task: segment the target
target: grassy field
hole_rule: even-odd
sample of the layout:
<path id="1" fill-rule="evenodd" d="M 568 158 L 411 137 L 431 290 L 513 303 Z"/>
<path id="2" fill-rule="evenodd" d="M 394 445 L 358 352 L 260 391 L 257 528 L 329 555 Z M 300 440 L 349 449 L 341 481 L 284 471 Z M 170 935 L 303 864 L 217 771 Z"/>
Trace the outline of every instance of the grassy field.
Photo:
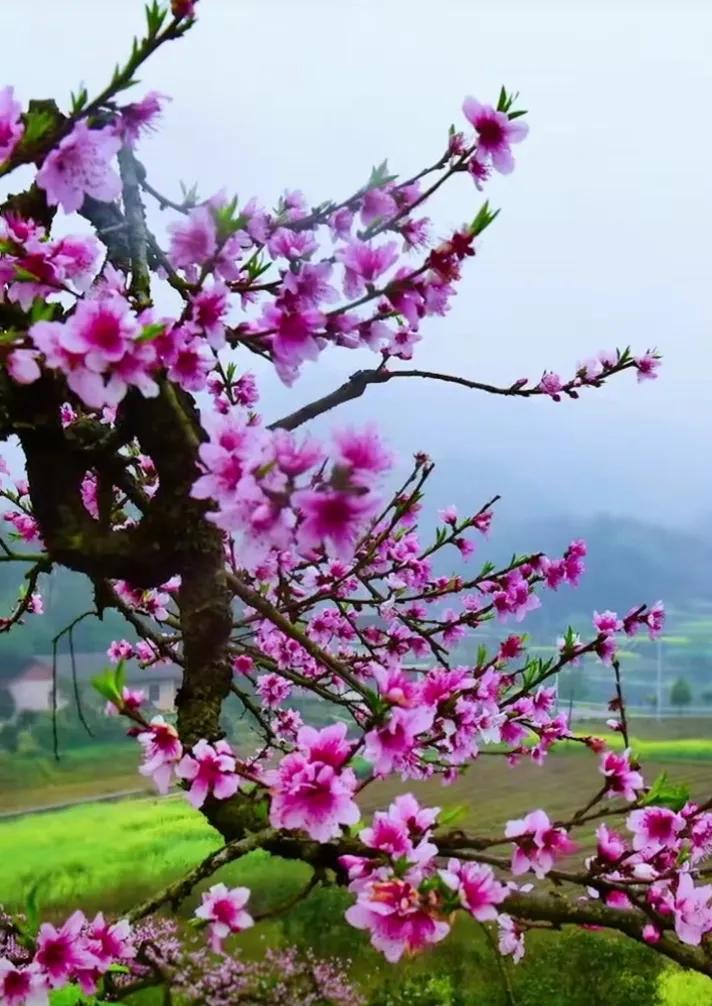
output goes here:
<path id="1" fill-rule="evenodd" d="M 58 762 L 49 754 L 10 754 L 0 751 L 0 814 L 86 800 L 95 797 L 130 791 L 152 792 L 152 784 L 137 773 L 139 753 L 136 746 L 128 739 L 117 744 L 94 744 L 64 752 Z M 678 775 L 687 771 L 676 762 L 703 763 L 712 761 L 712 719 L 668 719 L 660 721 L 645 718 L 631 724 L 632 746 L 645 765 L 668 763 Z M 604 737 L 614 747 L 622 747 L 621 736 L 606 733 L 600 721 L 588 722 L 582 720 L 574 724 L 576 734 L 590 733 Z M 556 747 L 551 758 L 558 761 L 560 754 L 580 754 L 594 766 L 594 759 L 578 745 Z M 482 774 L 488 779 L 489 773 L 479 767 L 489 758 L 482 758 L 473 774 L 476 780 Z"/>

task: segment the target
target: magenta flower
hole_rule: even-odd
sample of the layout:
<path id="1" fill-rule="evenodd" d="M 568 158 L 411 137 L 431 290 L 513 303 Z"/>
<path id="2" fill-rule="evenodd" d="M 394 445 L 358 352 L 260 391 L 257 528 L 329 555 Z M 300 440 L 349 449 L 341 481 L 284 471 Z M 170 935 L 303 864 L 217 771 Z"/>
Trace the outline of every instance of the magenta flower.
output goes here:
<path id="1" fill-rule="evenodd" d="M 352 240 L 345 247 L 338 249 L 337 258 L 344 264 L 345 272 L 344 293 L 350 297 L 358 297 L 365 289 L 366 284 L 371 284 L 394 264 L 398 257 L 397 243 L 392 242 L 376 247 L 360 240 Z"/>
<path id="2" fill-rule="evenodd" d="M 573 852 L 574 846 L 564 829 L 552 826 L 547 814 L 542 810 L 535 810 L 522 819 L 508 821 L 505 830 L 505 836 L 514 840 L 516 846 L 512 858 L 512 872 L 516 877 L 531 869 L 540 880 L 551 870 L 557 857 Z"/>
<path id="3" fill-rule="evenodd" d="M 498 948 L 500 953 L 504 956 L 512 956 L 513 962 L 518 963 L 524 955 L 525 949 L 523 932 L 516 922 L 508 915 L 503 914 L 498 917 L 499 933 Z"/>
<path id="4" fill-rule="evenodd" d="M 353 745 L 347 738 L 347 727 L 345 723 L 339 722 L 319 730 L 310 726 L 305 726 L 298 732 L 298 746 L 311 760 L 324 762 L 336 768 L 341 767 L 350 755 Z"/>
<path id="5" fill-rule="evenodd" d="M 192 747 L 192 754 L 185 754 L 175 768 L 177 777 L 192 782 L 187 794 L 188 801 L 197 809 L 203 805 L 208 795 L 212 795 L 215 799 L 224 800 L 234 795 L 239 787 L 239 778 L 235 770 L 235 759 L 230 745 L 224 740 L 219 740 L 213 746 L 206 739 L 201 739 Z"/>
<path id="6" fill-rule="evenodd" d="M 356 789 L 357 781 L 352 769 L 341 769 L 351 750 L 351 744 L 346 740 L 346 724 L 340 723 L 318 731 L 311 727 L 302 727 L 297 734 L 298 750 L 284 757 L 277 768 L 265 774 L 265 782 L 270 786 L 272 797 L 270 816 L 273 826 L 291 829 L 304 829 L 314 840 L 325 841 L 340 834 L 342 825 L 353 825 L 359 818 L 359 810 L 353 798 Z"/>
<path id="7" fill-rule="evenodd" d="M 663 631 L 665 619 L 665 611 L 662 601 L 658 601 L 650 608 L 645 620 L 648 627 L 648 634 L 651 639 L 657 639 Z"/>
<path id="8" fill-rule="evenodd" d="M 38 965 L 34 963 L 21 967 L 15 964 L 6 957 L 0 957 L 0 1002 L 8 1006 L 48 1006 L 49 1001 L 47 986 L 43 975 Z"/>
<path id="9" fill-rule="evenodd" d="M 712 884 L 696 888 L 690 873 L 684 872 L 680 874 L 673 902 L 673 911 L 676 936 L 684 943 L 697 946 L 701 943 L 703 936 L 712 929 L 712 908 L 709 903 L 712 896 Z"/>
<path id="10" fill-rule="evenodd" d="M 132 103 L 120 108 L 118 124 L 124 142 L 134 147 L 142 132 L 154 131 L 156 127 L 156 122 L 161 115 L 163 102 L 170 100 L 164 95 L 155 91 L 150 91 L 138 102 Z"/>
<path id="11" fill-rule="evenodd" d="M 208 375 L 214 365 L 214 357 L 204 339 L 194 336 L 188 326 L 176 326 L 171 331 L 162 346 L 161 359 L 167 369 L 169 379 L 174 381 L 187 391 L 200 391 L 205 387 Z"/>
<path id="12" fill-rule="evenodd" d="M 111 202 L 121 194 L 121 181 L 110 163 L 121 147 L 121 140 L 112 126 L 107 126 L 101 129 L 90 129 L 85 120 L 80 120 L 69 134 L 46 157 L 36 177 L 36 184 L 45 191 L 48 205 L 61 205 L 65 212 L 70 213 L 80 209 L 86 194 L 104 202 Z"/>
<path id="13" fill-rule="evenodd" d="M 210 887 L 202 896 L 202 903 L 195 911 L 195 916 L 210 923 L 210 945 L 216 953 L 222 953 L 222 941 L 230 935 L 244 930 L 254 925 L 254 920 L 244 908 L 250 896 L 250 890 L 245 887 L 228 889 L 223 882 Z"/>
<path id="14" fill-rule="evenodd" d="M 388 470 L 394 461 L 390 451 L 385 447 L 375 426 L 370 425 L 360 431 L 346 429 L 334 432 L 333 437 L 337 450 L 335 462 L 351 469 L 352 480 L 359 484 L 366 484 L 375 476 Z"/>
<path id="15" fill-rule="evenodd" d="M 175 18 L 179 19 L 195 17 L 195 10 L 198 0 L 171 0 L 171 12 Z"/>
<path id="16" fill-rule="evenodd" d="M 225 318 L 228 308 L 228 291 L 224 283 L 217 281 L 210 287 L 204 288 L 190 298 L 191 309 L 190 324 L 199 333 L 204 333 L 211 348 L 217 350 L 225 344 Z"/>
<path id="17" fill-rule="evenodd" d="M 292 688 L 291 682 L 275 673 L 269 673 L 258 676 L 256 686 L 256 690 L 264 706 L 270 709 L 275 709 L 280 706 L 285 699 L 290 695 Z"/>
<path id="18" fill-rule="evenodd" d="M 217 232 L 214 217 L 209 207 L 205 205 L 193 209 L 185 219 L 173 223 L 168 226 L 168 232 L 172 236 L 168 255 L 172 265 L 176 268 L 185 268 L 204 265 L 215 255 L 217 248 Z"/>
<path id="19" fill-rule="evenodd" d="M 563 385 L 561 379 L 558 374 L 551 372 L 545 372 L 542 377 L 538 386 L 541 391 L 549 395 L 555 401 L 559 401 Z"/>
<path id="20" fill-rule="evenodd" d="M 80 302 L 70 320 L 64 328 L 63 347 L 70 353 L 83 356 L 85 367 L 94 372 L 103 372 L 122 358 L 129 345 L 140 332 L 140 327 L 128 303 L 122 298 L 115 297 L 107 300 Z"/>
<path id="21" fill-rule="evenodd" d="M 144 702 L 146 697 L 145 692 L 141 689 L 131 689 L 125 686 L 122 689 L 120 708 L 113 701 L 108 701 L 105 708 L 106 715 L 111 716 L 126 712 L 134 712 L 138 710 Z"/>
<path id="22" fill-rule="evenodd" d="M 433 708 L 421 707 L 410 709 L 396 707 L 392 709 L 384 726 L 369 731 L 365 736 L 364 757 L 373 764 L 374 775 L 385 776 L 394 771 L 405 771 L 420 737 L 428 731 L 433 724 L 434 716 Z"/>
<path id="23" fill-rule="evenodd" d="M 158 394 L 158 387 L 147 372 L 155 367 L 155 350 L 152 344 L 135 342 L 142 329 L 124 298 L 114 296 L 105 300 L 82 300 L 66 323 L 41 321 L 31 326 L 29 334 L 38 350 L 44 354 L 46 366 L 63 372 L 70 388 L 91 408 L 100 408 L 105 405 L 116 405 L 125 395 L 128 385 L 136 385 L 145 396 Z"/>
<path id="24" fill-rule="evenodd" d="M 20 103 L 14 100 L 14 89 L 10 86 L 0 89 L 0 165 L 9 158 L 24 132 L 24 127 L 20 120 L 22 109 Z"/>
<path id="25" fill-rule="evenodd" d="M 9 353 L 6 362 L 7 370 L 14 381 L 19 384 L 28 384 L 33 383 L 40 378 L 41 374 L 40 368 L 37 362 L 38 353 L 34 350 L 26 349 L 18 349 Z"/>
<path id="26" fill-rule="evenodd" d="M 505 899 L 507 892 L 506 888 L 496 880 L 492 868 L 483 864 L 473 863 L 462 863 L 457 859 L 450 859 L 446 870 L 439 871 L 441 878 L 449 888 L 457 893 L 464 908 L 477 920 L 482 922 L 496 919 L 498 915 L 497 906 Z"/>
<path id="27" fill-rule="evenodd" d="M 450 927 L 448 923 L 439 919 L 426 897 L 422 897 L 415 886 L 406 879 L 393 878 L 388 880 L 373 880 L 363 885 L 356 903 L 345 912 L 346 920 L 355 928 L 368 930 L 374 947 L 382 952 L 388 962 L 395 963 L 406 953 L 411 955 L 427 945 L 438 942 L 448 934 Z"/>
<path id="28" fill-rule="evenodd" d="M 620 859 L 626 851 L 626 845 L 622 838 L 616 833 L 610 830 L 605 824 L 601 824 L 596 830 L 597 844 L 597 854 L 598 858 L 607 863 L 614 863 Z"/>
<path id="29" fill-rule="evenodd" d="M 359 833 L 359 838 L 363 845 L 385 852 L 390 856 L 396 859 L 403 856 L 407 856 L 413 851 L 413 845 L 407 827 L 403 821 L 393 819 L 389 813 L 379 811 L 374 814 L 372 825 Z"/>
<path id="30" fill-rule="evenodd" d="M 51 261 L 57 270 L 58 279 L 71 280 L 75 288 L 81 292 L 88 290 L 95 276 L 98 265 L 102 255 L 102 248 L 97 239 L 90 235 L 68 235 L 60 239 L 52 245 Z"/>
<path id="31" fill-rule="evenodd" d="M 318 242 L 313 233 L 307 230 L 296 231 L 290 228 L 279 227 L 275 230 L 268 240 L 267 245 L 271 256 L 275 259 L 282 257 L 292 261 L 307 258 L 318 248 Z"/>
<path id="32" fill-rule="evenodd" d="M 510 173 L 514 168 L 514 160 L 511 150 L 511 144 L 519 142 L 525 138 L 528 132 L 528 126 L 519 119 L 511 121 L 505 113 L 496 111 L 492 106 L 480 104 L 474 97 L 467 97 L 463 103 L 462 109 L 465 116 L 475 129 L 478 135 L 477 156 L 480 163 L 490 159 L 494 168 L 502 174 Z"/>
<path id="33" fill-rule="evenodd" d="M 615 612 L 608 610 L 601 613 L 594 611 L 593 620 L 593 624 L 599 633 L 610 634 L 621 631 L 623 627 L 623 622 Z"/>
<path id="34" fill-rule="evenodd" d="M 38 933 L 34 961 L 43 971 L 51 987 L 56 987 L 66 982 L 75 972 L 95 969 L 99 963 L 83 933 L 87 921 L 82 911 L 75 911 L 58 931 L 51 923 L 42 923 Z"/>
<path id="35" fill-rule="evenodd" d="M 276 360 L 288 367 L 295 366 L 308 359 L 313 360 L 319 356 L 319 345 L 316 339 L 317 333 L 324 328 L 325 316 L 315 308 L 293 302 L 266 306 L 260 322 L 270 331 L 274 330 L 272 337 L 272 347 Z"/>
<path id="36" fill-rule="evenodd" d="M 301 752 L 293 752 L 282 759 L 277 769 L 266 774 L 265 780 L 270 786 L 272 797 L 270 820 L 274 827 L 306 831 L 313 840 L 324 842 L 341 835 L 341 825 L 351 826 L 359 820 L 360 812 L 354 800 L 357 783 L 356 777 L 351 769 L 338 770 L 322 761 L 309 761 Z"/>
<path id="37" fill-rule="evenodd" d="M 133 645 L 125 639 L 113 640 L 110 644 L 107 650 L 107 655 L 112 663 L 117 663 L 122 660 L 130 659 L 133 655 L 134 651 Z"/>
<path id="38" fill-rule="evenodd" d="M 144 749 L 144 762 L 139 768 L 139 772 L 143 775 L 152 777 L 158 790 L 162 794 L 167 793 L 172 779 L 174 770 L 182 755 L 182 746 L 175 728 L 164 720 L 163 716 L 158 715 L 150 720 L 150 729 L 137 734 L 137 739 Z"/>
<path id="39" fill-rule="evenodd" d="M 661 362 L 653 353 L 649 352 L 635 359 L 635 365 L 637 369 L 637 379 L 639 383 L 646 380 L 656 380 L 658 376 L 657 372 L 661 364 Z"/>
<path id="40" fill-rule="evenodd" d="M 605 753 L 601 760 L 600 770 L 606 779 L 606 786 L 608 795 L 619 795 L 629 802 L 635 801 L 637 795 L 645 786 L 641 773 L 631 768 L 630 761 L 630 751 L 626 750 L 621 755 L 611 751 Z"/>
<path id="41" fill-rule="evenodd" d="M 397 212 L 397 204 L 390 192 L 383 188 L 371 188 L 364 195 L 360 213 L 362 224 L 367 227 L 378 220 L 391 217 Z"/>
<path id="42" fill-rule="evenodd" d="M 298 531 L 298 542 L 301 550 L 308 551 L 330 546 L 337 555 L 348 557 L 367 518 L 373 515 L 378 504 L 373 493 L 360 493 L 337 490 L 328 491 L 305 489 L 294 494 L 293 500 L 301 515 Z"/>
<path id="43" fill-rule="evenodd" d="M 130 923 L 125 919 L 112 923 L 105 921 L 103 914 L 99 912 L 88 926 L 86 936 L 92 951 L 102 969 L 112 964 L 133 959 L 136 955 L 136 948 L 133 943 Z"/>
<path id="44" fill-rule="evenodd" d="M 247 674 L 255 670 L 255 666 L 253 658 L 246 654 L 240 654 L 233 659 L 232 664 L 233 671 L 237 674 Z"/>
<path id="45" fill-rule="evenodd" d="M 652 855 L 665 849 L 676 849 L 678 845 L 678 835 L 684 828 L 686 823 L 684 817 L 667 808 L 654 806 L 633 811 L 628 817 L 627 826 L 633 833 L 633 848 L 637 851 L 642 851 L 646 855 Z"/>

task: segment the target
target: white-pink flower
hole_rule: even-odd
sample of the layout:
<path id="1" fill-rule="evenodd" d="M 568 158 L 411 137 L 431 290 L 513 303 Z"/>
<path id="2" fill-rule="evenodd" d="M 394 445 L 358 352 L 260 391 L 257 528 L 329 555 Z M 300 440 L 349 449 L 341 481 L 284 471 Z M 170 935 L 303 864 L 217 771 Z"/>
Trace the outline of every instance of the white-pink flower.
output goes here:
<path id="1" fill-rule="evenodd" d="M 628 817 L 627 826 L 633 833 L 633 848 L 637 851 L 644 851 L 646 855 L 654 854 L 664 849 L 675 849 L 678 843 L 678 836 L 685 826 L 685 819 L 679 814 L 667 808 L 653 806 L 633 811 Z"/>
<path id="2" fill-rule="evenodd" d="M 270 818 L 273 827 L 305 830 L 314 840 L 323 842 L 340 835 L 342 825 L 351 826 L 359 820 L 360 812 L 354 799 L 357 783 L 356 776 L 351 769 L 342 767 L 351 750 L 351 744 L 346 740 L 346 724 L 341 723 L 319 730 L 310 727 L 301 727 L 296 740 L 300 749 L 284 757 L 277 768 L 266 773 L 264 778 L 272 794 Z"/>
<path id="3" fill-rule="evenodd" d="M 511 144 L 519 142 L 525 138 L 528 133 L 528 126 L 519 119 L 511 120 L 506 113 L 497 111 L 491 106 L 482 104 L 472 97 L 467 97 L 463 103 L 463 113 L 473 126 L 478 134 L 477 153 L 479 163 L 489 158 L 495 170 L 503 174 L 511 173 L 514 168 L 514 160 L 511 150 Z"/>
<path id="4" fill-rule="evenodd" d="M 49 1001 L 47 984 L 41 968 L 35 963 L 21 966 L 14 963 L 6 957 L 0 957 L 0 1002 L 6 1006 L 48 1006 Z"/>
<path id="5" fill-rule="evenodd" d="M 220 800 L 224 800 L 234 795 L 239 786 L 239 778 L 235 770 L 236 765 L 234 755 L 230 746 L 225 740 L 219 740 L 213 746 L 206 739 L 201 739 L 192 747 L 192 754 L 186 753 L 177 765 L 175 770 L 177 777 L 191 782 L 187 797 L 190 803 L 197 808 L 203 805 L 209 794 Z"/>
<path id="6" fill-rule="evenodd" d="M 143 775 L 152 777 L 159 792 L 163 794 L 168 792 L 175 768 L 181 758 L 183 751 L 176 729 L 170 724 L 166 722 L 163 716 L 158 715 L 152 718 L 149 725 L 149 729 L 138 734 L 137 739 L 144 749 L 144 762 L 139 768 L 139 772 Z"/>
<path id="7" fill-rule="evenodd" d="M 37 185 L 45 191 L 48 204 L 52 206 L 60 205 L 68 214 L 81 208 L 86 194 L 104 202 L 110 202 L 117 198 L 121 191 L 121 182 L 111 163 L 121 146 L 121 140 L 112 126 L 107 126 L 101 129 L 91 129 L 83 119 L 76 123 L 71 133 L 63 139 L 46 157 L 36 177 Z"/>
<path id="8" fill-rule="evenodd" d="M 202 896 L 202 903 L 195 911 L 195 916 L 210 923 L 210 943 L 213 950 L 218 953 L 222 951 L 222 941 L 230 935 L 244 930 L 253 926 L 254 920 L 244 907 L 249 899 L 251 891 L 245 887 L 228 889 L 223 882 L 210 887 Z"/>
<path id="9" fill-rule="evenodd" d="M 712 896 L 712 885 L 695 887 L 692 876 L 684 871 L 680 875 L 674 898 L 673 907 L 675 930 L 678 937 L 682 942 L 696 946 L 700 944 L 703 936 L 712 929 L 712 908 L 709 903 Z"/>
<path id="10" fill-rule="evenodd" d="M 9 158 L 24 132 L 24 127 L 20 119 L 22 108 L 19 102 L 14 99 L 14 89 L 10 86 L 0 89 L 0 164 Z"/>
<path id="11" fill-rule="evenodd" d="M 531 868 L 537 877 L 542 878 L 553 868 L 555 858 L 573 851 L 574 846 L 564 829 L 552 825 L 547 814 L 542 810 L 535 810 L 522 819 L 508 821 L 505 830 L 505 837 L 513 839 L 515 846 L 512 859 L 512 873 L 517 877 Z"/>
<path id="12" fill-rule="evenodd" d="M 450 859 L 446 870 L 440 870 L 440 876 L 447 886 L 458 894 L 461 904 L 476 920 L 483 922 L 496 919 L 498 915 L 497 906 L 505 899 L 507 892 L 505 887 L 497 881 L 491 866 L 472 862 L 461 863 L 458 859 Z"/>

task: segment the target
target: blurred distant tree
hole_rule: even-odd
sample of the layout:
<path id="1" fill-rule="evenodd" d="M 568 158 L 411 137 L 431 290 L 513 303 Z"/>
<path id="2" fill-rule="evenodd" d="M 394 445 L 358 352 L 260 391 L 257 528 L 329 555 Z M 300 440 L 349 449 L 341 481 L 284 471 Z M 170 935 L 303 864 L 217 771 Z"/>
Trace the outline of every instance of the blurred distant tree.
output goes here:
<path id="1" fill-rule="evenodd" d="M 671 688 L 670 695 L 670 703 L 679 710 L 690 705 L 692 701 L 692 694 L 690 686 L 687 679 L 681 677 L 676 679 Z"/>
<path id="2" fill-rule="evenodd" d="M 8 688 L 4 687 L 0 687 L 0 721 L 11 720 L 15 714 L 16 708 L 14 697 Z"/>

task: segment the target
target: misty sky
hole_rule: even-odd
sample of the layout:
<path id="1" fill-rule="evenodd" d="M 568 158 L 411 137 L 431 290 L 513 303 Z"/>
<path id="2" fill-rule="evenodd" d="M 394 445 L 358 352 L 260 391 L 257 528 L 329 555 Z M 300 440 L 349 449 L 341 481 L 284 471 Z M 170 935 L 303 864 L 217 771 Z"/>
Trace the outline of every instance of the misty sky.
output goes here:
<path id="1" fill-rule="evenodd" d="M 556 511 L 634 513 L 675 525 L 702 524 L 712 513 L 712 360 L 709 235 L 712 231 L 712 191 L 709 183 L 712 9 L 706 0 L 553 2 L 498 0 L 351 0 L 201 0 L 199 22 L 186 39 L 160 52 L 144 70 L 138 96 L 151 87 L 172 95 L 161 132 L 143 144 L 140 154 L 156 187 L 177 195 L 177 179 L 198 183 L 203 198 L 224 187 L 244 201 L 254 194 L 271 206 L 284 188 L 302 188 L 313 203 L 354 190 L 386 155 L 393 170 L 409 174 L 440 155 L 449 123 L 462 123 L 460 107 L 464 94 L 495 100 L 500 84 L 521 91 L 521 104 L 530 110 L 530 138 L 516 149 L 517 171 L 492 183 L 486 195 L 503 213 L 483 239 L 448 318 L 427 321 L 414 365 L 503 383 L 550 368 L 568 376 L 579 360 L 604 347 L 658 347 L 666 356 L 659 381 L 638 386 L 629 373 L 576 403 L 506 401 L 444 386 L 404 381 L 375 389 L 341 412 L 341 423 L 380 415 L 391 442 L 407 453 L 422 448 L 443 462 L 446 491 L 456 479 L 460 500 L 478 504 L 498 491 L 507 492 L 510 514 L 543 505 Z M 142 29 L 142 0 L 1 0 L 2 83 L 13 83 L 19 98 L 56 96 L 62 105 L 81 81 L 94 93 L 128 52 L 132 34 Z M 270 419 L 329 389 L 376 357 L 327 350 L 291 391 L 270 380 L 264 411 Z M 457 178 L 430 209 L 440 235 L 473 217 L 481 198 L 467 178 Z"/>

